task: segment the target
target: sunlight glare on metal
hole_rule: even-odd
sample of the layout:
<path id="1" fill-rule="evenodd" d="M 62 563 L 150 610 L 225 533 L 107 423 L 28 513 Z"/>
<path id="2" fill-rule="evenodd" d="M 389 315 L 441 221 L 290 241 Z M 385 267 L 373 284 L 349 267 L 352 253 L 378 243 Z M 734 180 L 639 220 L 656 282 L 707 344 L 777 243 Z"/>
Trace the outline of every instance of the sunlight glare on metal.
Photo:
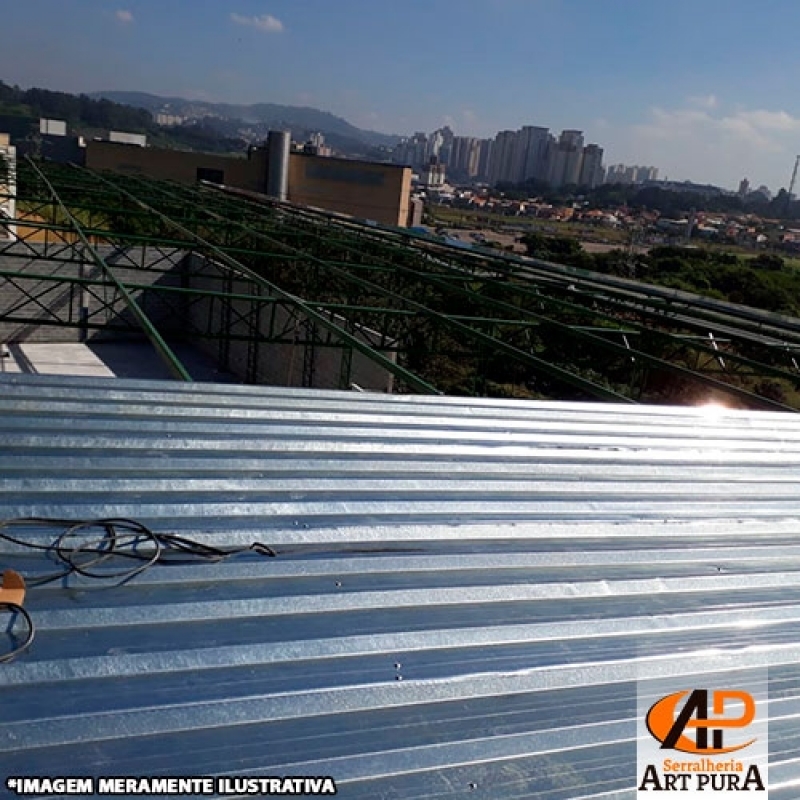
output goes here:
<path id="1" fill-rule="evenodd" d="M 729 410 L 728 406 L 715 400 L 709 401 L 699 404 L 697 407 L 703 416 L 714 418 L 717 418 L 721 416 Z"/>

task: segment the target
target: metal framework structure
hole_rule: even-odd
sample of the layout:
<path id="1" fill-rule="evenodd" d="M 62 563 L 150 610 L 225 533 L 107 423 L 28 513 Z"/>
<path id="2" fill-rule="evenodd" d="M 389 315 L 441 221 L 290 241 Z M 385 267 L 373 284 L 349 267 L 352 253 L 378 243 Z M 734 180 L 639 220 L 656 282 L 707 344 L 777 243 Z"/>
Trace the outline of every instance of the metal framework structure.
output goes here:
<path id="1" fill-rule="evenodd" d="M 314 386 L 317 354 L 331 347 L 341 352 L 337 386 L 351 387 L 355 353 L 392 377 L 396 391 L 644 402 L 695 403 L 713 400 L 732 406 L 792 410 L 800 409 L 800 320 L 674 290 L 482 249 L 455 248 L 432 238 L 274 201 L 238 190 L 204 184 L 192 186 L 29 161 L 18 165 L 17 220 L 0 220 L 0 226 L 17 225 L 17 238 L 0 244 L 0 285 L 13 286 L 19 299 L 3 308 L 0 322 L 74 327 L 87 337 L 98 331 L 141 331 L 150 339 L 177 379 L 192 379 L 167 343 L 178 328 L 183 337 L 214 342 L 221 366 L 228 365 L 232 345 L 247 349 L 242 379 L 256 382 L 261 348 L 267 345 L 302 345 L 302 385 Z M 70 265 L 71 269 L 37 270 L 42 263 Z M 67 293 L 81 302 L 51 302 Z M 159 320 L 179 321 L 166 332 Z"/>

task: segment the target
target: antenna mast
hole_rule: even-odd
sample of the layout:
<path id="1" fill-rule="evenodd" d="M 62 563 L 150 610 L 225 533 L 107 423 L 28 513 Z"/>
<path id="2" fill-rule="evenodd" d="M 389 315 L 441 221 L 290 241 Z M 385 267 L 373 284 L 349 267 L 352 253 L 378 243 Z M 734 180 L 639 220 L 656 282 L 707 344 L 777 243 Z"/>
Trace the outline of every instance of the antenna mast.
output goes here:
<path id="1" fill-rule="evenodd" d="M 791 203 L 792 196 L 794 189 L 797 177 L 798 169 L 798 165 L 800 162 L 800 154 L 796 158 L 790 182 L 788 190 L 788 199 Z"/>

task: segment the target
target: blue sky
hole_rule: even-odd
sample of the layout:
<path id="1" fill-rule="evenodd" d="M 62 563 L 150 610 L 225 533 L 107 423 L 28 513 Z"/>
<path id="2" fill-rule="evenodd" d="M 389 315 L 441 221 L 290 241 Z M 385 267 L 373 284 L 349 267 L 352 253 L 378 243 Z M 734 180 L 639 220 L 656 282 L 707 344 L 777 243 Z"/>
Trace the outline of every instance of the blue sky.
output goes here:
<path id="1" fill-rule="evenodd" d="M 34 0 L 4 8 L 0 77 L 7 82 L 72 91 L 123 89 L 232 102 L 271 102 L 315 106 L 340 115 L 360 126 L 402 135 L 450 124 L 457 134 L 485 136 L 526 124 L 579 129 L 606 149 L 606 163 L 651 164 L 660 168 L 662 177 L 710 181 L 734 187 L 742 176 L 775 189 L 787 184 L 800 142 L 800 93 L 795 91 L 800 55 L 796 42 L 800 23 L 800 4 L 794 0 L 407 0 Z"/>

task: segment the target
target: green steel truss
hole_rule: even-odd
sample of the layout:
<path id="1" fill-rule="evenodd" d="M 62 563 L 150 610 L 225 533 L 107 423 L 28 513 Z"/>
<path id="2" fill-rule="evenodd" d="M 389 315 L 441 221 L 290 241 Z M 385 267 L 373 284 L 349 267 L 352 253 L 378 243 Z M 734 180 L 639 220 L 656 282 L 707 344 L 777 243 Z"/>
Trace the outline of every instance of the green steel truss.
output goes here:
<path id="1" fill-rule="evenodd" d="M 356 352 L 393 377 L 395 390 L 643 402 L 699 403 L 710 399 L 744 408 L 800 409 L 800 320 L 636 282 L 488 251 L 453 247 L 431 238 L 274 201 L 242 191 L 202 184 L 192 186 L 28 161 L 18 164 L 18 220 L 0 220 L 0 226 L 18 225 L 17 241 L 0 242 L 0 283 L 15 288 L 17 302 L 4 308 L 3 322 L 77 327 L 85 337 L 96 331 L 139 332 L 147 336 L 178 379 L 191 378 L 168 344 L 178 319 L 181 337 L 212 342 L 221 366 L 226 367 L 233 342 L 247 343 L 246 380 L 255 380 L 260 347 L 269 344 L 301 344 L 303 385 L 313 385 L 316 352 L 328 347 L 342 351 L 339 387 L 351 386 L 353 356 Z"/>

